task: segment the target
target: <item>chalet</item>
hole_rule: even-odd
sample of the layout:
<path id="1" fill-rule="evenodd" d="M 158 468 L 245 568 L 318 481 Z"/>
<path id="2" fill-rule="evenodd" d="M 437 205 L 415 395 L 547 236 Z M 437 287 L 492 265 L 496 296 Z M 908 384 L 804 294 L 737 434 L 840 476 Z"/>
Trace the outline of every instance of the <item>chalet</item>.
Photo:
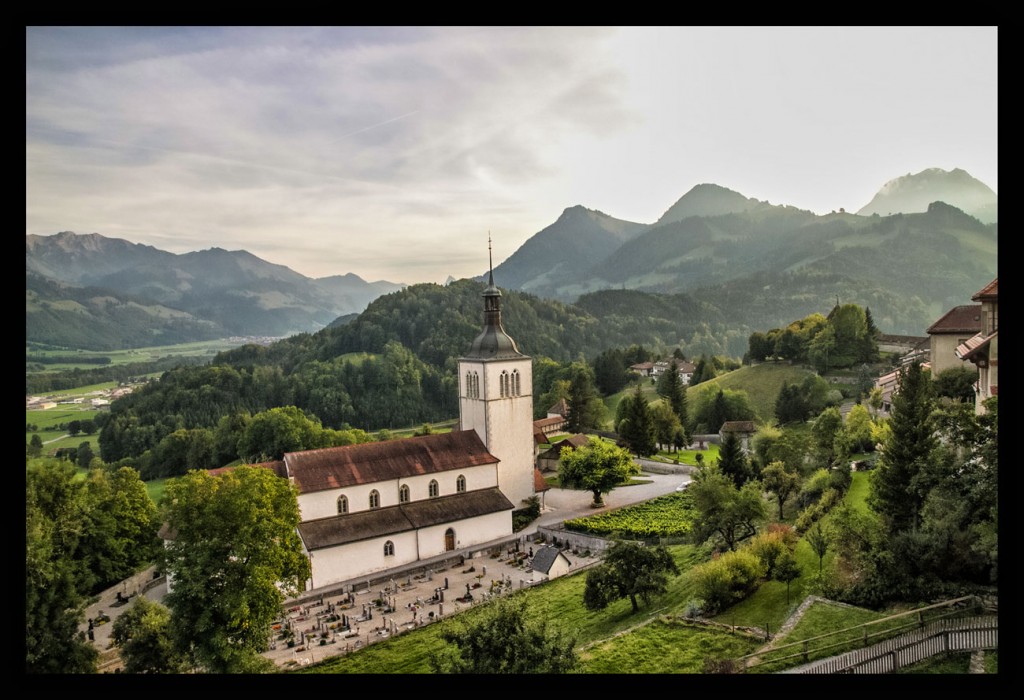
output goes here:
<path id="1" fill-rule="evenodd" d="M 676 360 L 677 370 L 680 379 L 684 385 L 688 385 L 696 368 L 694 364 L 681 360 Z M 655 377 L 659 377 L 669 370 L 672 361 L 658 361 L 653 364 L 651 376 Z"/>
<path id="2" fill-rule="evenodd" d="M 981 317 L 982 304 L 956 306 L 947 312 L 927 329 L 930 340 L 930 360 L 933 379 L 946 369 L 965 366 L 974 369 L 968 362 L 957 357 L 956 348 L 982 331 Z"/>
<path id="3" fill-rule="evenodd" d="M 891 411 L 893 395 L 897 392 L 899 384 L 899 374 L 905 365 L 901 363 L 900 367 L 878 377 L 875 381 L 874 386 L 882 390 L 882 412 L 887 414 Z M 920 362 L 922 369 L 931 371 L 931 364 L 928 362 Z"/>
<path id="4" fill-rule="evenodd" d="M 955 356 L 961 360 L 971 362 L 978 368 L 979 378 L 975 385 L 976 399 L 976 412 L 980 414 L 985 411 L 983 401 L 998 394 L 998 277 L 973 296 L 972 301 L 981 302 L 981 328 L 977 334 L 966 340 L 955 349 Z"/>
<path id="5" fill-rule="evenodd" d="M 756 431 L 756 427 L 754 421 L 725 421 L 721 427 L 719 433 L 720 437 L 724 440 L 727 434 L 733 433 L 739 440 L 742 448 L 745 453 L 750 453 L 750 441 Z"/>
<path id="6" fill-rule="evenodd" d="M 533 422 L 535 429 L 540 431 L 545 437 L 552 435 L 558 434 L 565 431 L 567 424 L 566 418 L 561 416 L 550 416 L 550 417 L 539 419 Z"/>
<path id="7" fill-rule="evenodd" d="M 630 366 L 630 371 L 641 376 L 649 377 L 653 376 L 654 368 L 654 363 L 650 362 L 645 362 L 639 363 Z"/>

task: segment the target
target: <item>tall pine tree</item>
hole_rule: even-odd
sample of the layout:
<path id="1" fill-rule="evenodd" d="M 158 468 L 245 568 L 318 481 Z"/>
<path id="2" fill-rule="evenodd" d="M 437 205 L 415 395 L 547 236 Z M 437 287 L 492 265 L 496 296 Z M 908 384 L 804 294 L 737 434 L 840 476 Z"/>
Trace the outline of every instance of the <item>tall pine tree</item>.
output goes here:
<path id="1" fill-rule="evenodd" d="M 622 398 L 624 405 L 622 412 L 623 417 L 618 426 L 619 435 L 633 453 L 641 457 L 653 455 L 656 451 L 656 435 L 654 419 L 646 398 L 642 392 L 641 386 L 637 385 L 634 395 Z"/>
<path id="2" fill-rule="evenodd" d="M 898 386 L 893 398 L 889 422 L 891 431 L 884 445 L 877 469 L 872 476 L 869 504 L 882 518 L 890 534 L 913 529 L 918 526 L 925 494 L 918 488 L 919 474 L 927 468 L 927 461 L 936 445 L 931 415 L 935 404 L 931 380 L 919 363 L 915 362 L 900 371 Z"/>
<path id="3" fill-rule="evenodd" d="M 659 395 L 666 399 L 679 420 L 681 425 L 685 426 L 687 421 L 686 390 L 680 378 L 677 361 L 673 359 L 670 363 L 667 371 L 660 377 L 657 388 Z"/>
<path id="4" fill-rule="evenodd" d="M 572 433 L 580 433 L 600 427 L 603 417 L 604 407 L 597 393 L 592 369 L 584 362 L 573 362 L 569 369 L 571 376 L 569 390 L 567 424 L 567 430 Z"/>

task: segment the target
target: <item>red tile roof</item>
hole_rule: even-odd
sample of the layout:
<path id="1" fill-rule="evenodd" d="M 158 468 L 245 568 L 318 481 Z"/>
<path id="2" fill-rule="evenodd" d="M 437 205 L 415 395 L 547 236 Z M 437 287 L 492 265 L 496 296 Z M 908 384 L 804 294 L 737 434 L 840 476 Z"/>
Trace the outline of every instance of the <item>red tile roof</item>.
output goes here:
<path id="1" fill-rule="evenodd" d="M 417 475 L 435 473 L 500 462 L 498 458 L 490 454 L 474 430 L 466 430 L 401 439 L 289 453 L 284 455 L 288 473 L 301 493 L 306 493 Z"/>
<path id="2" fill-rule="evenodd" d="M 534 471 L 534 490 L 537 494 L 551 489 L 550 485 L 546 482 L 539 469 L 535 468 Z"/>
<path id="3" fill-rule="evenodd" d="M 998 284 L 998 278 L 996 278 L 984 288 L 977 293 L 972 297 L 972 301 L 993 301 L 997 300 Z"/>
<path id="4" fill-rule="evenodd" d="M 977 333 L 982 329 L 981 318 L 981 304 L 963 305 L 955 307 L 949 311 L 927 329 L 928 334 L 945 333 Z"/>
<path id="5" fill-rule="evenodd" d="M 992 338 L 997 337 L 997 331 L 987 335 L 978 334 L 970 338 L 956 348 L 955 353 L 959 359 L 972 361 L 976 354 L 987 348 L 991 342 Z"/>
<path id="6" fill-rule="evenodd" d="M 553 426 L 557 426 L 565 423 L 566 419 L 562 416 L 555 416 L 553 417 L 540 419 L 534 421 L 535 428 L 542 428 Z"/>

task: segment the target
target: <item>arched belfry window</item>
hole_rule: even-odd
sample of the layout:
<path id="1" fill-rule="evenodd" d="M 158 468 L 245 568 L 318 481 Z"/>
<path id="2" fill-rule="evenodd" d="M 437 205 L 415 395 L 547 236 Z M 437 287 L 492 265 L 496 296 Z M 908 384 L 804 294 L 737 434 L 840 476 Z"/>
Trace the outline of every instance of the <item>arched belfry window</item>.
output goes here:
<path id="1" fill-rule="evenodd" d="M 344 514 L 348 513 L 349 508 L 348 503 L 348 498 L 344 495 L 340 495 L 337 500 L 337 510 L 339 514 Z"/>
<path id="2" fill-rule="evenodd" d="M 520 374 L 518 370 L 514 370 L 511 378 L 512 380 L 511 395 L 516 396 L 520 396 Z"/>
<path id="3" fill-rule="evenodd" d="M 408 503 L 410 500 L 410 490 L 408 485 L 403 484 L 400 488 L 399 499 L 400 503 Z"/>
<path id="4" fill-rule="evenodd" d="M 369 506 L 372 510 L 380 507 L 380 493 L 376 490 L 372 490 L 369 496 Z"/>
<path id="5" fill-rule="evenodd" d="M 466 479 L 464 475 L 458 475 L 456 483 L 456 491 L 459 493 L 464 493 L 466 490 Z"/>
<path id="6" fill-rule="evenodd" d="M 429 484 L 429 497 L 434 498 L 439 495 L 439 486 L 437 480 L 432 480 Z"/>
<path id="7" fill-rule="evenodd" d="M 499 389 L 500 397 L 507 397 L 511 395 L 510 388 L 510 379 L 508 371 L 502 371 L 499 377 Z"/>
<path id="8" fill-rule="evenodd" d="M 394 556 L 394 543 L 389 540 L 384 543 L 384 556 Z"/>
<path id="9" fill-rule="evenodd" d="M 479 398 L 480 393 L 479 390 L 479 376 L 478 372 L 474 371 L 471 372 L 467 371 L 466 378 L 466 388 L 465 395 L 469 398 Z"/>

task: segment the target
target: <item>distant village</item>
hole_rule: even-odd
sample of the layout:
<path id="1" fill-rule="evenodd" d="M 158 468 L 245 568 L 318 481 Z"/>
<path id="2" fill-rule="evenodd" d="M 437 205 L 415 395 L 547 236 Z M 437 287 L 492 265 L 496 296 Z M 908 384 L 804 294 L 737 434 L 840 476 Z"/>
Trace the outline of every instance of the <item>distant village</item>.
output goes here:
<path id="1" fill-rule="evenodd" d="M 128 394 L 137 388 L 145 384 L 148 380 L 140 378 L 134 378 L 119 384 L 113 388 L 95 390 L 81 395 L 71 395 L 56 393 L 45 396 L 26 396 L 26 410 L 46 410 L 60 407 L 65 408 L 79 407 L 83 410 L 107 410 L 112 401 Z"/>

